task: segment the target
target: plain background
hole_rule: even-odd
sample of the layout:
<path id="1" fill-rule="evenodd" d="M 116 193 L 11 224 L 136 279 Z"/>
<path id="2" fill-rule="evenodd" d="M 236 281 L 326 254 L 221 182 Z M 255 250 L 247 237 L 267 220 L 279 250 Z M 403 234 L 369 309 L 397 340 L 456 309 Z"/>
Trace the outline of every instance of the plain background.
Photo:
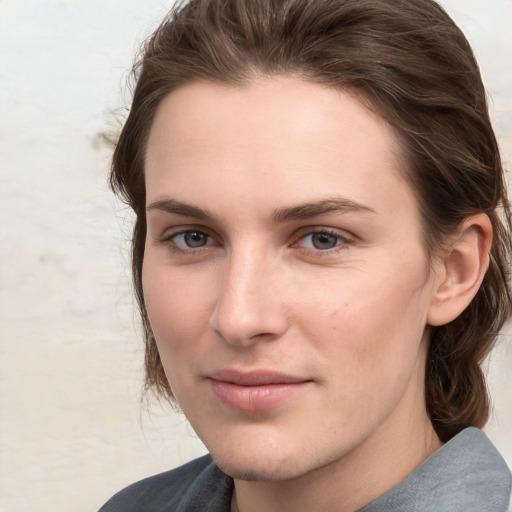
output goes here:
<path id="1" fill-rule="evenodd" d="M 141 401 L 142 347 L 131 290 L 129 264 L 130 213 L 107 190 L 109 152 L 100 135 L 115 128 L 116 114 L 123 115 L 130 96 L 123 86 L 134 55 L 141 41 L 153 30 L 170 7 L 170 2 L 153 0 L 0 0 L 0 329 L 0 512 L 50 511 L 83 512 L 95 510 L 118 489 L 135 480 L 169 468 L 205 452 L 182 416 L 166 407 Z M 492 114 L 507 169 L 512 168 L 512 40 L 510 33 L 512 6 L 511 0 L 446 0 L 441 2 L 459 23 L 474 46 L 491 99 Z M 489 383 L 496 407 L 487 431 L 512 467 L 512 341 L 509 329 L 489 362 Z"/>

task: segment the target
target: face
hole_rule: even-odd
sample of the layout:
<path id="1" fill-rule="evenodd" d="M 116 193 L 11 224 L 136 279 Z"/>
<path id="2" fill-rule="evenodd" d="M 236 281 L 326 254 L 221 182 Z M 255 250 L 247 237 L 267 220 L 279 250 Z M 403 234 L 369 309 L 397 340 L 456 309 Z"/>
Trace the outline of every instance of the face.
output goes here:
<path id="1" fill-rule="evenodd" d="M 169 383 L 182 410 L 219 465 L 235 477 L 269 480 L 294 478 L 392 440 L 418 417 L 425 418 L 423 391 L 426 338 L 424 334 L 433 280 L 421 241 L 418 209 L 412 190 L 399 175 L 399 147 L 389 126 L 349 93 L 288 77 L 275 77 L 238 88 L 204 83 L 185 86 L 171 93 L 159 107 L 148 141 L 146 164 L 148 230 L 143 271 L 144 294 L 149 317 Z"/>

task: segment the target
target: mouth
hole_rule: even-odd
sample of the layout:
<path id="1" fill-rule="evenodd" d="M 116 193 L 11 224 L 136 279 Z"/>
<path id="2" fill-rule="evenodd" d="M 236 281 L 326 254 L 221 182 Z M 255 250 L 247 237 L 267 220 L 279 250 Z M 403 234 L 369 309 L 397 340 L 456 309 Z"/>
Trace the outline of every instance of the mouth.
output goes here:
<path id="1" fill-rule="evenodd" d="M 241 372 L 234 370 L 224 370 L 213 373 L 207 377 L 211 390 L 224 406 L 240 411 L 251 412 L 261 412 L 275 408 L 296 396 L 307 388 L 312 382 L 311 380 L 272 371 L 263 371 Z"/>

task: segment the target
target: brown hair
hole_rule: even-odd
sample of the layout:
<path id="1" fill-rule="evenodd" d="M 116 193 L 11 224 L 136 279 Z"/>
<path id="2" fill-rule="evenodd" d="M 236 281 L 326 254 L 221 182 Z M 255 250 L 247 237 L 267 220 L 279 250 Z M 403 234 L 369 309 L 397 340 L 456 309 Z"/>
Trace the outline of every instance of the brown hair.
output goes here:
<path id="1" fill-rule="evenodd" d="M 293 74 L 314 82 L 357 91 L 368 105 L 379 112 L 393 127 L 402 145 L 406 162 L 405 176 L 416 194 L 421 208 L 425 244 L 428 255 L 440 247 L 448 235 L 455 233 L 463 220 L 474 213 L 483 212 L 490 217 L 494 230 L 490 266 L 480 290 L 468 308 L 452 323 L 432 329 L 426 373 L 426 407 L 441 440 L 447 440 L 464 425 L 483 426 L 488 418 L 489 402 L 481 364 L 512 309 L 508 277 L 511 248 L 511 213 L 505 190 L 499 152 L 488 114 L 485 92 L 475 58 L 463 34 L 439 5 L 431 0 L 193 0 L 178 4 L 146 43 L 134 69 L 136 82 L 132 106 L 114 153 L 111 180 L 114 190 L 121 194 L 136 214 L 133 238 L 133 276 L 146 339 L 146 386 L 172 399 L 145 309 L 141 278 L 146 229 L 144 171 L 145 146 L 156 110 L 163 98 L 180 85 L 198 81 L 211 81 L 242 84 L 258 75 Z"/>

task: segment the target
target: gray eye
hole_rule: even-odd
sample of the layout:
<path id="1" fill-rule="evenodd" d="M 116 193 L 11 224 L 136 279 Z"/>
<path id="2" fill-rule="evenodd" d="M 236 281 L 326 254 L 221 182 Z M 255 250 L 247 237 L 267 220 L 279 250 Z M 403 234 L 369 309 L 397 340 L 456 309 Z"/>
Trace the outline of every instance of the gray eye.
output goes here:
<path id="1" fill-rule="evenodd" d="M 191 248 L 195 248 L 202 247 L 207 245 L 209 236 L 205 233 L 198 231 L 188 231 L 183 234 L 183 239 L 186 246 Z"/>
<path id="2" fill-rule="evenodd" d="M 314 248 L 320 250 L 325 250 L 335 248 L 339 241 L 339 237 L 335 235 L 324 232 L 320 232 L 311 234 L 311 242 Z"/>

